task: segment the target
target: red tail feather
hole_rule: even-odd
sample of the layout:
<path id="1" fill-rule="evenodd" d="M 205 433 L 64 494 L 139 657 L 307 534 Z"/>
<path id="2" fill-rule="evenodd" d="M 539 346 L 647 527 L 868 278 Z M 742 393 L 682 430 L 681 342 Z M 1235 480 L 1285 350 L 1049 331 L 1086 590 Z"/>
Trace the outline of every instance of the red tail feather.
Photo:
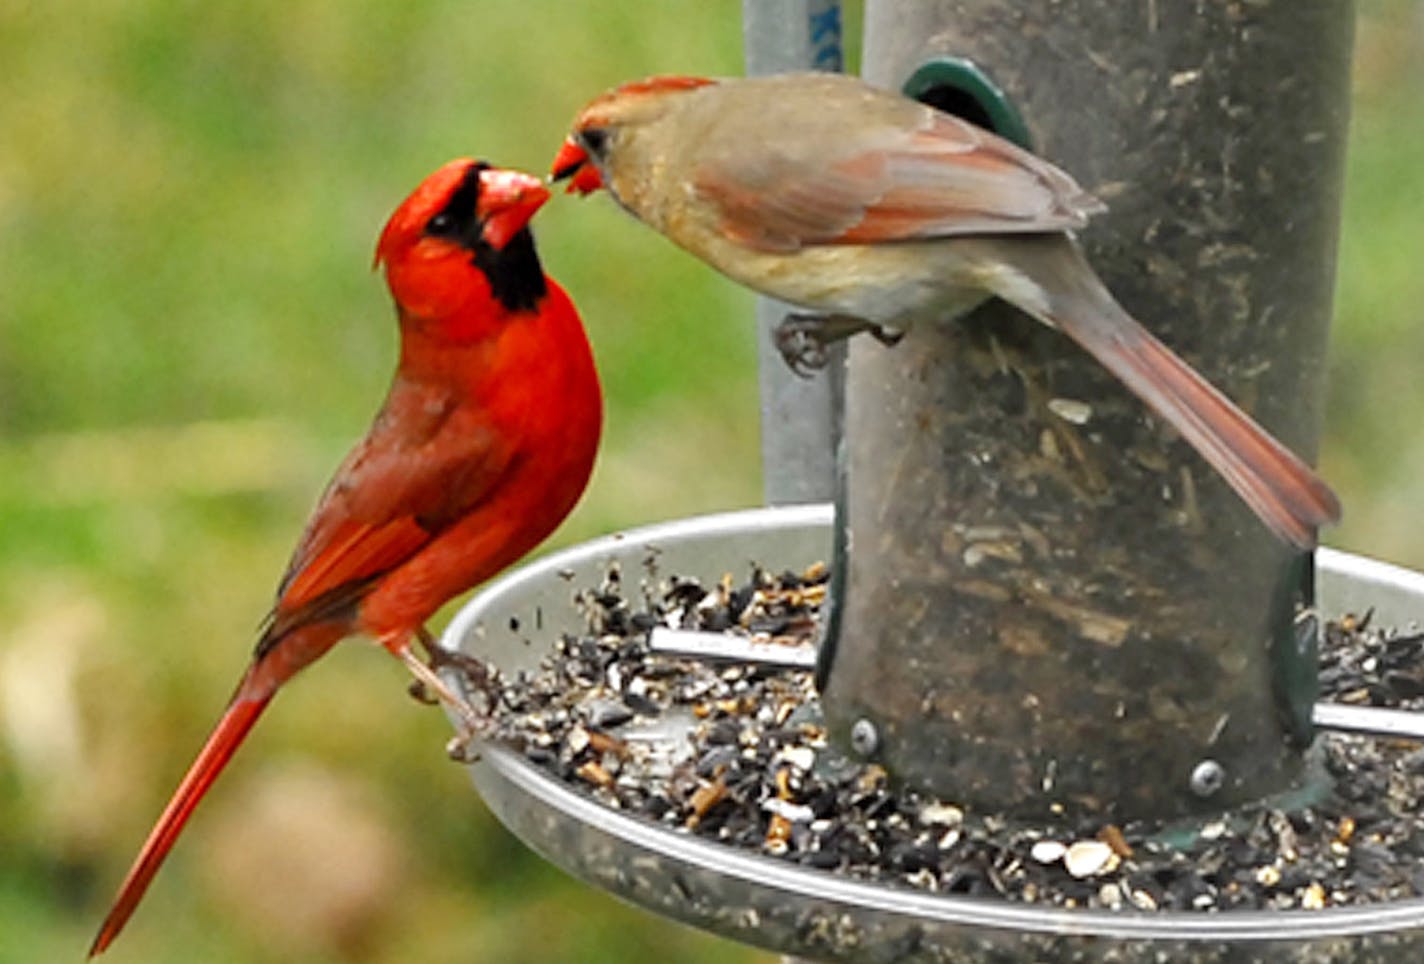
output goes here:
<path id="1" fill-rule="evenodd" d="M 1309 467 L 1164 346 L 1154 340 L 1136 347 L 1136 362 L 1155 375 L 1154 384 L 1170 392 L 1173 398 L 1152 403 L 1190 441 L 1274 532 L 1302 549 L 1314 547 L 1318 527 L 1338 521 L 1341 507 L 1334 493 Z"/>
<path id="2" fill-rule="evenodd" d="M 1341 507 L 1333 491 L 1312 469 L 1136 321 L 1111 296 L 1067 237 L 1047 237 L 1037 241 L 994 242 L 1001 261 L 1017 266 L 1037 288 L 1038 297 L 1023 297 L 1023 287 L 1007 285 L 1000 295 L 1058 328 L 1078 343 L 1184 437 L 1225 480 L 1275 534 L 1303 550 L 1315 547 L 1318 527 L 1338 521 Z"/>
<path id="3" fill-rule="evenodd" d="M 271 699 L 269 695 L 256 700 L 238 698 L 231 703 L 186 774 L 135 860 L 121 887 L 115 902 L 90 948 L 89 958 L 103 952 L 122 930 L 177 838 L 192 812 L 226 765 Z"/>

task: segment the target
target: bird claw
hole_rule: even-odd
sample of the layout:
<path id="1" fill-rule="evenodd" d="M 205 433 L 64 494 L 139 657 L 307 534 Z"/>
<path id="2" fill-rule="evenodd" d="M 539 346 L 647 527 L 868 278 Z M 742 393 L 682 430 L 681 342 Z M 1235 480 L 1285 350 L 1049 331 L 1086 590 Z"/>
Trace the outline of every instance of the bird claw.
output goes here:
<path id="1" fill-rule="evenodd" d="M 432 666 L 421 661 L 407 645 L 394 652 L 407 666 L 415 678 L 415 684 L 409 691 L 418 699 L 432 695 L 456 713 L 461 720 L 460 739 L 465 744 L 496 729 L 492 713 L 498 704 L 500 692 L 496 674 L 481 661 L 463 654 L 454 654 L 437 650 L 428 634 L 422 630 L 417 636 L 430 654 Z M 433 666 L 455 666 L 464 671 L 471 684 L 485 696 L 485 708 L 482 713 L 449 687 L 439 676 Z"/>
<path id="2" fill-rule="evenodd" d="M 773 335 L 775 346 L 788 367 L 799 377 L 808 378 L 826 367 L 829 359 L 827 348 L 836 339 L 828 336 L 826 330 L 826 321 L 822 316 L 793 314 L 787 316 L 774 330 Z"/>
<path id="3" fill-rule="evenodd" d="M 481 759 L 481 754 L 475 747 L 475 741 L 478 734 L 470 730 L 463 730 L 448 741 L 445 748 L 448 758 L 459 763 L 475 763 Z"/>
<path id="4" fill-rule="evenodd" d="M 417 702 L 431 706 L 438 705 L 439 700 L 421 680 L 411 679 L 407 687 L 407 693 Z"/>
<path id="5" fill-rule="evenodd" d="M 457 650 L 450 650 L 440 646 L 427 630 L 423 628 L 416 635 L 426 652 L 429 664 L 436 672 L 450 668 L 461 675 L 470 687 L 479 691 L 485 698 L 487 711 L 492 712 L 501 699 L 502 693 L 497 671 L 478 658 Z"/>
<path id="6" fill-rule="evenodd" d="M 502 696 L 502 689 L 496 672 L 482 660 L 464 653 L 441 650 L 440 655 L 431 657 L 431 665 L 438 670 L 453 669 L 462 677 L 469 687 L 476 690 L 484 696 L 487 712 L 492 712 L 499 703 Z"/>
<path id="7" fill-rule="evenodd" d="M 776 347 L 789 368 L 798 376 L 806 378 L 825 368 L 829 361 L 829 346 L 862 331 L 867 332 L 885 347 L 893 347 L 902 340 L 905 332 L 862 319 L 838 315 L 825 316 L 804 314 L 789 314 L 774 330 L 773 336 Z"/>
<path id="8" fill-rule="evenodd" d="M 905 331 L 892 328 L 873 323 L 867 323 L 866 330 L 882 345 L 886 347 L 893 347 L 899 344 L 904 337 Z"/>

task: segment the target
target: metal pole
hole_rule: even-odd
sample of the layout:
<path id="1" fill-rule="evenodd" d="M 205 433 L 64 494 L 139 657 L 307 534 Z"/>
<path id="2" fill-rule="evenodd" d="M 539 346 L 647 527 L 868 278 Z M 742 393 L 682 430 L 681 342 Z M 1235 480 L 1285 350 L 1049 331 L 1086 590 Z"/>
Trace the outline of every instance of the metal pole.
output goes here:
<path id="1" fill-rule="evenodd" d="M 1272 688 L 1310 662 L 1291 626 L 1303 562 L 1261 527 L 1219 477 L 1069 341 L 998 304 L 954 324 L 916 327 L 893 351 L 859 339 L 851 347 L 846 389 L 847 511 L 842 521 L 850 556 L 824 706 L 840 742 L 873 753 L 898 777 L 972 805 L 1032 814 L 1059 812 L 1151 819 L 1215 809 L 1289 789 L 1301 771 L 1299 715 L 1309 692 L 1278 699 Z M 1339 0 L 1124 4 L 1117 0 L 930 0 L 910 5 L 867 0 L 864 65 L 868 81 L 896 89 L 932 57 L 972 59 L 1017 103 L 1038 149 L 1107 201 L 1111 209 L 1081 233 L 1089 258 L 1124 305 L 1294 449 L 1309 457 L 1316 448 L 1348 107 L 1352 6 Z"/>
<path id="2" fill-rule="evenodd" d="M 840 433 L 840 416 L 845 353 L 842 345 L 833 349 L 828 366 L 809 379 L 791 373 L 773 346 L 772 332 L 790 309 L 786 304 L 760 297 L 756 308 L 765 500 L 771 505 L 830 500 L 833 494 L 835 452 Z M 813 69 L 839 72 L 843 67 L 841 5 L 839 0 L 743 0 L 744 45 L 747 74 L 754 75 Z"/>

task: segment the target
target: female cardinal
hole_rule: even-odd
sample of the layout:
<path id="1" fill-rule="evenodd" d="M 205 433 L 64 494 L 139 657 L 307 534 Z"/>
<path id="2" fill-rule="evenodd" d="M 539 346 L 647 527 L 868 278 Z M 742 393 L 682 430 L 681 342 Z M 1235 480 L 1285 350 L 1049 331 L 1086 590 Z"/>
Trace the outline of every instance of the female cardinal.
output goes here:
<path id="1" fill-rule="evenodd" d="M 741 284 L 811 311 L 783 324 L 777 342 L 793 367 L 821 362 L 825 343 L 866 328 L 887 341 L 910 323 L 953 318 L 995 295 L 1071 337 L 1184 436 L 1278 536 L 1304 549 L 1314 545 L 1318 526 L 1339 519 L 1338 499 L 1314 472 L 1125 312 L 1096 277 L 1070 233 L 1103 207 L 1063 171 L 1004 140 L 946 113 L 843 75 L 816 73 L 719 80 L 691 77 L 657 77 L 616 88 L 584 106 L 554 163 L 552 177 L 585 194 L 604 187 L 632 214 Z"/>
<path id="2" fill-rule="evenodd" d="M 581 318 L 563 290 L 543 273 L 526 223 L 550 195 L 536 177 L 461 158 L 431 174 L 391 216 L 375 252 L 395 301 L 401 336 L 400 359 L 388 396 L 364 439 L 349 453 L 322 497 L 296 548 L 250 664 L 226 710 L 139 853 L 91 948 L 90 957 L 104 950 L 122 929 L 188 818 L 280 686 L 346 636 L 366 634 L 403 660 L 421 682 L 458 708 L 472 728 L 482 724 L 478 713 L 449 691 L 411 651 L 413 639 L 428 640 L 422 625 L 448 600 L 513 563 L 548 535 L 576 504 L 590 474 L 601 429 L 601 393 Z"/>

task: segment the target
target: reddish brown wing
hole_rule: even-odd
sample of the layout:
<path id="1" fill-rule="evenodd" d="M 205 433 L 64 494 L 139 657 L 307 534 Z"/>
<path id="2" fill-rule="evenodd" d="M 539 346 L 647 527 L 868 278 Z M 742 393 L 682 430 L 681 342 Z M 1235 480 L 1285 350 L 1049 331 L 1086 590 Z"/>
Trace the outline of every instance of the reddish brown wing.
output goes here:
<path id="1" fill-rule="evenodd" d="M 734 241 L 763 250 L 790 251 L 808 244 L 866 243 L 977 233 L 1061 231 L 1082 226 L 1102 205 L 1062 171 L 1005 140 L 951 116 L 925 108 L 918 128 L 857 127 L 854 117 L 838 116 L 844 136 L 859 136 L 864 143 L 839 145 L 832 155 L 811 160 L 784 152 L 722 152 L 699 163 L 692 180 L 696 191 L 718 208 L 720 230 Z"/>
<path id="2" fill-rule="evenodd" d="M 324 494 L 305 531 L 280 586 L 271 626 L 263 638 L 274 637 L 307 620 L 310 606 L 325 610 L 324 600 L 341 597 L 345 588 L 359 593 L 371 581 L 410 558 L 450 525 L 466 515 L 485 498 L 514 461 L 515 453 L 488 424 L 437 389 L 398 384 L 367 436 L 348 456 Z"/>

